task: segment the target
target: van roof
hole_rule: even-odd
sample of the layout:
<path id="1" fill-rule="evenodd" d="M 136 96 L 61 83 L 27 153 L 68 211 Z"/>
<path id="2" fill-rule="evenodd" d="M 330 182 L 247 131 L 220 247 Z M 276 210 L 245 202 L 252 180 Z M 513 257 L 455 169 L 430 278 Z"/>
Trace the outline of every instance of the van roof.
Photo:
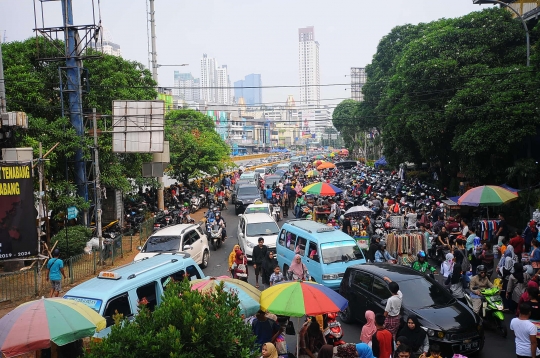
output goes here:
<path id="1" fill-rule="evenodd" d="M 101 274 L 106 273 L 112 273 L 121 278 L 116 279 L 96 277 L 82 283 L 69 290 L 65 295 L 106 300 L 118 294 L 126 292 L 138 285 L 143 281 L 145 283 L 150 281 L 153 276 L 148 273 L 163 275 L 164 276 L 175 272 L 184 268 L 189 265 L 196 265 L 188 253 L 166 253 L 144 258 L 110 270 L 102 271 Z"/>
<path id="2" fill-rule="evenodd" d="M 339 230 L 336 230 L 332 227 L 307 219 L 293 219 L 284 224 L 282 228 L 286 228 L 285 226 L 289 225 L 293 227 L 307 232 L 316 236 L 319 243 L 334 242 L 340 240 L 353 240 L 353 238 Z"/>
<path id="3" fill-rule="evenodd" d="M 197 227 L 199 225 L 195 224 L 178 224 L 176 225 L 168 226 L 162 229 L 161 229 L 150 236 L 172 236 L 181 235 L 188 231 L 189 229 L 193 229 Z"/>

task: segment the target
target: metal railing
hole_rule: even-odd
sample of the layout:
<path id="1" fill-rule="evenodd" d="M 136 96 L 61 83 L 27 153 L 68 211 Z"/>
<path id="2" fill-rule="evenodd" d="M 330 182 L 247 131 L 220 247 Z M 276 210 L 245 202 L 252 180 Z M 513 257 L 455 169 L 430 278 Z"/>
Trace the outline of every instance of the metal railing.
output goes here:
<path id="1" fill-rule="evenodd" d="M 138 246 L 142 246 L 148 237 L 152 234 L 153 230 L 154 219 L 152 218 L 144 222 L 140 225 L 138 238 L 132 234 L 126 235 L 119 235 L 105 245 L 100 257 L 99 251 L 94 251 L 90 254 L 82 254 L 74 256 L 64 260 L 64 269 L 66 276 L 62 283 L 63 286 L 75 284 L 74 283 L 96 274 L 106 266 L 114 266 L 118 259 L 123 258 L 124 253 L 132 252 Z M 50 284 L 47 280 L 45 266 L 42 269 L 43 262 L 37 262 L 29 268 L 21 271 L 0 274 L 0 302 L 9 301 L 15 301 L 23 298 L 43 295 L 48 296 L 50 288 Z"/>

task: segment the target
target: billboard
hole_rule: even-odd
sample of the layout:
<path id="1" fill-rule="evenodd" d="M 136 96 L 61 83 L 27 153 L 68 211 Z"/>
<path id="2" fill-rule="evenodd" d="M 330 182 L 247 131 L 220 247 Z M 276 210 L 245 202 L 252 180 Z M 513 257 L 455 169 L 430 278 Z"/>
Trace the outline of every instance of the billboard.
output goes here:
<path id="1" fill-rule="evenodd" d="M 37 254 L 37 247 L 38 241 L 36 222 L 37 213 L 34 206 L 33 185 L 31 163 L 24 164 L 18 163 L 0 163 L 0 259 L 9 259 L 25 257 Z"/>
<path id="2" fill-rule="evenodd" d="M 163 101 L 119 101 L 113 101 L 113 152 L 120 153 L 161 153 L 164 149 L 164 123 L 165 105 Z"/>

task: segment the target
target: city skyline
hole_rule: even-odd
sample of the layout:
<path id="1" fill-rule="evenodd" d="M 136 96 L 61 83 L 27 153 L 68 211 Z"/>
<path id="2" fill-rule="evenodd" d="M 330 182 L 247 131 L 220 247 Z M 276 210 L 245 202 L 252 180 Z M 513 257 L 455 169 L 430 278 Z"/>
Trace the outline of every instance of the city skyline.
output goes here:
<path id="1" fill-rule="evenodd" d="M 314 26 L 309 26 L 307 27 L 298 29 L 298 43 L 299 63 L 300 97 L 300 104 L 307 106 L 320 106 L 320 79 L 319 56 L 319 44 L 315 39 L 315 33 Z"/>

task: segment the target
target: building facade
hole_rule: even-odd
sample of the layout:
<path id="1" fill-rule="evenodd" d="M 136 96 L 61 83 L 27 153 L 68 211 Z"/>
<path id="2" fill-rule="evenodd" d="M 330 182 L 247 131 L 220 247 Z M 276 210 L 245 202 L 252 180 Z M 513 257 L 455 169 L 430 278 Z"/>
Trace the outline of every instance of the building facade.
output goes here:
<path id="1" fill-rule="evenodd" d="M 299 49 L 299 67 L 300 89 L 300 103 L 303 105 L 311 105 L 320 106 L 320 83 L 319 60 L 319 43 L 315 41 L 314 28 L 313 26 L 298 29 Z"/>
<path id="2" fill-rule="evenodd" d="M 246 76 L 245 76 L 244 80 L 234 82 L 234 94 L 236 102 L 238 103 L 239 99 L 243 97 L 245 105 L 250 106 L 258 106 L 262 105 L 262 82 L 260 74 L 251 74 Z"/>
<path id="3" fill-rule="evenodd" d="M 214 58 L 209 58 L 207 54 L 203 54 L 203 58 L 201 59 L 200 94 L 200 99 L 207 102 L 213 103 L 217 103 L 217 92 L 216 85 L 217 81 L 216 77 L 217 73 L 216 68 L 216 62 Z"/>
<path id="4" fill-rule="evenodd" d="M 178 71 L 174 71 L 174 84 L 173 95 L 177 97 L 182 100 L 192 102 L 190 101 L 196 102 L 200 100 L 200 82 L 199 78 L 194 78 L 191 73 L 181 73 Z"/>
<path id="5" fill-rule="evenodd" d="M 351 81 L 351 99 L 358 101 L 363 101 L 363 97 L 362 88 L 365 83 L 366 83 L 367 77 L 366 73 L 365 68 L 357 67 L 351 67 L 351 75 L 350 73 Z"/>
<path id="6" fill-rule="evenodd" d="M 105 54 L 121 57 L 121 52 L 120 45 L 117 44 L 110 41 L 107 41 L 103 40 L 102 42 L 94 42 L 92 46 L 96 51 L 101 52 Z"/>
<path id="7" fill-rule="evenodd" d="M 217 83 L 216 81 L 217 93 L 217 103 L 222 104 L 231 104 L 233 103 L 231 95 L 231 86 L 227 66 L 223 65 L 216 69 L 216 75 Z"/>

